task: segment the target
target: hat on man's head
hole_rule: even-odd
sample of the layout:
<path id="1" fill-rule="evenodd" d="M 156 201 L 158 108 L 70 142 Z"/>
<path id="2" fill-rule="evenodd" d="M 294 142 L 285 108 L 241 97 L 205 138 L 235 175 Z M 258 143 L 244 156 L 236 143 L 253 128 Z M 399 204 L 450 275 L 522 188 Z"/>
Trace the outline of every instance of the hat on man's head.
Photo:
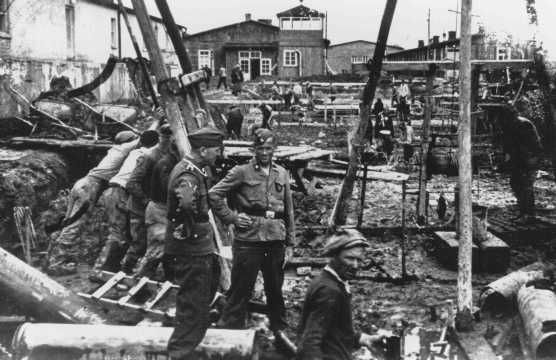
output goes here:
<path id="1" fill-rule="evenodd" d="M 211 127 L 204 127 L 197 130 L 188 135 L 188 138 L 192 147 L 194 148 L 207 147 L 220 147 L 223 145 L 224 135 L 222 132 L 215 128 Z"/>
<path id="2" fill-rule="evenodd" d="M 354 229 L 345 229 L 340 231 L 339 231 L 329 237 L 325 243 L 322 253 L 323 256 L 333 256 L 339 253 L 340 251 L 357 247 L 368 247 L 369 244 L 365 237 L 358 231 Z"/>
<path id="3" fill-rule="evenodd" d="M 133 131 L 127 130 L 119 132 L 118 132 L 114 138 L 114 142 L 117 144 L 120 144 L 128 142 L 136 139 L 137 137 L 137 133 L 136 135 Z"/>
<path id="4" fill-rule="evenodd" d="M 273 133 L 271 130 L 264 128 L 259 128 L 254 131 L 253 136 L 253 146 L 260 146 L 266 144 L 276 145 L 275 144 L 275 138 Z"/>

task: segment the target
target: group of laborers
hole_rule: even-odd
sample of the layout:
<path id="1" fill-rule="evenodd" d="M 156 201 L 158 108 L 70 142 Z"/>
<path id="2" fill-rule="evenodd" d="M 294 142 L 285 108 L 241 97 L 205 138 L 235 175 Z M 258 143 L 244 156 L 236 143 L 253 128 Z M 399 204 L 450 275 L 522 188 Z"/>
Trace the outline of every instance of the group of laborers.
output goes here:
<path id="1" fill-rule="evenodd" d="M 247 320 L 247 306 L 253 291 L 258 272 L 262 272 L 271 328 L 279 345 L 287 342 L 283 332 L 288 325 L 282 290 L 285 262 L 296 244 L 293 205 L 288 172 L 272 160 L 276 142 L 274 134 L 269 129 L 259 128 L 253 134 L 253 159 L 246 164 L 236 166 L 215 185 L 209 170 L 223 154 L 224 133 L 212 128 L 203 128 L 188 135 L 192 151 L 184 157 L 179 156 L 168 125 L 163 125 L 157 131 L 147 130 L 138 138 L 131 132 L 120 132 L 115 139 L 118 144 L 112 147 L 102 161 L 72 188 L 63 230 L 53 247 L 52 267 L 65 248 L 73 247 L 92 209 L 102 193 L 109 220 L 109 235 L 93 270 L 93 278 L 99 270 L 122 271 L 139 276 L 153 276 L 159 264 L 163 265 L 164 277 L 179 284 L 176 306 L 175 329 L 169 341 L 168 351 L 172 359 L 197 359 L 194 350 L 203 338 L 210 323 L 209 312 L 220 280 L 220 265 L 215 244 L 215 234 L 210 211 L 233 229 L 231 285 L 217 326 L 232 329 L 245 328 Z M 358 233 L 348 231 L 332 237 L 324 250 L 333 259 L 311 286 L 307 294 L 299 331 L 299 359 L 350 359 L 352 350 L 359 344 L 366 345 L 381 339 L 383 335 L 372 336 L 354 332 L 351 320 L 350 290 L 347 282 L 362 263 L 366 240 Z"/>

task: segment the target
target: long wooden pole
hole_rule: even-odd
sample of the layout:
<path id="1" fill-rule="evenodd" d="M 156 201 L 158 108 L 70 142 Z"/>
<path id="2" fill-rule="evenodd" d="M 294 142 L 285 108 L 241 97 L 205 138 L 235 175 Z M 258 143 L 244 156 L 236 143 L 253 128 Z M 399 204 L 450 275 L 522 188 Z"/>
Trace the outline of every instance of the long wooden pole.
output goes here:
<path id="1" fill-rule="evenodd" d="M 352 195 L 354 184 L 359 166 L 361 150 L 366 141 L 366 135 L 370 120 L 370 107 L 374 98 L 375 91 L 379 80 L 389 32 L 396 6 L 397 0 L 387 0 L 379 31 L 376 48 L 374 53 L 368 81 L 363 91 L 362 101 L 360 105 L 360 118 L 357 130 L 352 140 L 353 146 L 353 150 L 350 155 L 348 168 L 332 213 L 328 225 L 329 232 L 334 231 L 337 226 L 344 224 L 347 216 L 346 209 L 348 203 Z"/>
<path id="2" fill-rule="evenodd" d="M 457 300 L 458 312 L 456 316 L 456 327 L 461 331 L 468 331 L 473 327 L 472 306 L 472 197 L 471 138 L 471 33 L 471 16 L 472 0 L 462 0 L 461 14 L 460 75 L 460 117 L 458 143 L 459 149 L 459 215 L 459 227 L 460 231 L 459 238 L 458 265 L 457 292 Z"/>
<path id="3" fill-rule="evenodd" d="M 137 40 L 133 32 L 128 16 L 127 12 L 123 5 L 122 0 L 118 0 L 119 12 L 122 15 L 135 51 L 143 76 L 147 85 L 148 90 L 152 100 L 155 107 L 159 107 L 159 105 L 155 91 L 148 71 L 144 60 Z"/>
<path id="4" fill-rule="evenodd" d="M 48 321 L 87 324 L 101 324 L 109 321 L 101 313 L 95 312 L 88 303 L 76 294 L 38 270 L 27 264 L 0 247 L 0 286 L 9 297 L 30 315 L 41 321 Z"/>
<path id="5" fill-rule="evenodd" d="M 168 80 L 170 76 L 164 62 L 161 51 L 154 33 L 146 7 L 143 0 L 132 0 L 133 7 L 135 12 L 152 65 L 152 70 L 158 83 Z M 182 156 L 190 152 L 191 148 L 187 137 L 188 131 L 181 113 L 179 105 L 175 97 L 163 91 L 161 94 L 161 98 L 168 122 L 174 134 L 179 151 Z M 192 118 L 192 124 L 197 124 Z"/>
<path id="6" fill-rule="evenodd" d="M 430 144 L 430 127 L 432 115 L 432 100 L 433 80 L 435 72 L 435 66 L 431 64 L 427 74 L 426 85 L 425 114 L 422 127 L 421 142 L 421 161 L 419 177 L 418 211 L 417 212 L 419 224 L 426 224 L 427 222 L 426 216 L 427 194 L 427 163 Z"/>
<path id="7" fill-rule="evenodd" d="M 175 50 L 183 72 L 187 74 L 192 72 L 193 68 L 185 47 L 182 36 L 175 22 L 166 0 L 154 0 L 159 10 L 163 22 L 166 28 L 169 37 Z M 191 92 L 195 95 L 192 97 L 195 101 L 195 105 L 204 109 L 207 113 L 208 119 L 212 120 L 209 110 L 203 97 L 198 83 L 192 85 L 192 88 Z"/>

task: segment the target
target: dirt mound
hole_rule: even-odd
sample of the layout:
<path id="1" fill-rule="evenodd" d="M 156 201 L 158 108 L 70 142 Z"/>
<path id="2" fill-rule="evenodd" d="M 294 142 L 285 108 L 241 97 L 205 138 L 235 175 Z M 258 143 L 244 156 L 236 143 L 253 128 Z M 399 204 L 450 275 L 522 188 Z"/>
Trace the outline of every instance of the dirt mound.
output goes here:
<path id="1" fill-rule="evenodd" d="M 49 152 L 29 150 L 19 151 L 0 149 L 0 232 L 1 246 L 19 244 L 17 233 L 13 219 L 13 207 L 18 206 L 28 206 L 35 218 L 48 207 L 49 203 L 68 182 L 68 176 L 69 166 L 66 160 L 61 155 Z"/>

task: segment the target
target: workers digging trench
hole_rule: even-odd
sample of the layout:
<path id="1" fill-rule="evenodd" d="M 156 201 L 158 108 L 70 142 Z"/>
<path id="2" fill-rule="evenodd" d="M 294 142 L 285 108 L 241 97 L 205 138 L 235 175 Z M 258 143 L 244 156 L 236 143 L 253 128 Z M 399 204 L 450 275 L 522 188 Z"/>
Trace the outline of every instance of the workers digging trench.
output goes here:
<path id="1" fill-rule="evenodd" d="M 161 17 L 152 17 L 143 0 L 133 0 L 129 9 L 120 0 L 109 6 L 114 13 L 112 50 L 118 48 L 119 56 L 110 55 L 104 67 L 84 82 L 63 72 L 53 74 L 38 91 L 29 92 L 12 69 L 0 77 L 0 144 L 0 359 L 295 359 L 299 360 L 446 359 L 556 359 L 556 186 L 554 174 L 556 114 L 554 67 L 543 50 L 532 43 L 491 56 L 483 33 L 471 34 L 471 0 L 461 0 L 461 36 L 405 50 L 392 45 L 391 27 L 398 1 L 387 0 L 371 56 L 352 55 L 350 71 L 335 75 L 334 68 L 343 66 L 335 55 L 345 47 L 367 46 L 366 41 L 332 45 L 324 36 L 325 14 L 302 4 L 278 15 L 280 27 L 247 16 L 244 22 L 191 35 L 176 21 L 166 0 L 153 1 Z M 285 34 L 294 29 L 298 35 L 287 45 L 322 31 L 322 53 L 284 47 Z M 122 76 L 134 88 L 130 101 L 102 102 Z M 222 33 L 235 40 L 217 51 L 195 48 L 200 38 L 206 46 L 211 35 Z M 135 57 L 122 56 L 120 32 L 127 30 Z M 262 28 L 275 42 L 246 40 Z M 533 2 L 528 2 L 528 15 L 537 14 Z M 297 19 L 308 19 L 307 25 L 297 25 Z M 159 30 L 168 36 L 162 45 Z"/>

